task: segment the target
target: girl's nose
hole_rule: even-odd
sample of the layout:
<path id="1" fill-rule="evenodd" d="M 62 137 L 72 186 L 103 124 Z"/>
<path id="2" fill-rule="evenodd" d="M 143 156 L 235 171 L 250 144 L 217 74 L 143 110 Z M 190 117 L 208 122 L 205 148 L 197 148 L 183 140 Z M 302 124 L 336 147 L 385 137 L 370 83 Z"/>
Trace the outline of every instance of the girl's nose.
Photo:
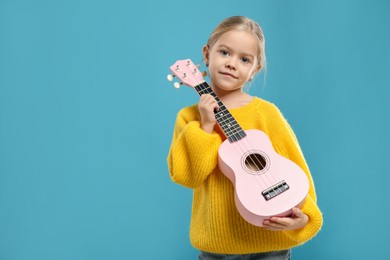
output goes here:
<path id="1" fill-rule="evenodd" d="M 225 67 L 230 69 L 232 70 L 236 70 L 236 60 L 233 58 L 229 58 L 231 59 L 228 59 L 225 65 Z"/>

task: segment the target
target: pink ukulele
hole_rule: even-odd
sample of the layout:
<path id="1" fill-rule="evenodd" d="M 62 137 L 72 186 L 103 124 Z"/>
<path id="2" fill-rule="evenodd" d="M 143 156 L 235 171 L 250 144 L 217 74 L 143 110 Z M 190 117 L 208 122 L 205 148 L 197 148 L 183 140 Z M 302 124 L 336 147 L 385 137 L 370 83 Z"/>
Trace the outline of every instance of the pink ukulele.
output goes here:
<path id="1" fill-rule="evenodd" d="M 215 112 L 215 116 L 220 127 L 227 138 L 219 148 L 219 167 L 225 176 L 233 183 L 235 191 L 235 203 L 238 210 L 242 217 L 248 222 L 257 226 L 263 226 L 263 221 L 274 216 L 288 216 L 292 214 L 292 207 L 302 207 L 309 189 L 309 183 L 306 174 L 297 164 L 286 158 L 276 153 L 268 136 L 260 130 L 248 130 L 244 131 L 205 81 L 201 73 L 189 58 L 185 60 L 180 60 L 170 67 L 171 72 L 180 79 L 182 83 L 195 89 L 199 95 L 206 94 L 210 94 L 214 96 L 219 106 L 219 110 Z M 173 75 L 167 75 L 170 82 L 173 78 Z M 180 83 L 175 83 L 175 87 L 179 87 Z"/>

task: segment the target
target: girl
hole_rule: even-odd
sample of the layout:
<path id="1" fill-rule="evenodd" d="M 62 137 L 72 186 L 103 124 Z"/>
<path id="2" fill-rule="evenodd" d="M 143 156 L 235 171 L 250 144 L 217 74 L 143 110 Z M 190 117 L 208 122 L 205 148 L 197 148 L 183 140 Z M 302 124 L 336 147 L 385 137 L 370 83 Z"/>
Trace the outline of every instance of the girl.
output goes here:
<path id="1" fill-rule="evenodd" d="M 298 164 L 306 172 L 310 185 L 309 191 L 302 209 L 294 208 L 292 217 L 273 217 L 269 220 L 265 220 L 261 228 L 245 221 L 237 211 L 234 201 L 234 188 L 230 180 L 223 175 L 218 166 L 218 148 L 226 138 L 216 124 L 216 119 L 213 111 L 218 109 L 218 104 L 213 96 L 206 94 L 201 95 L 199 103 L 182 109 L 178 114 L 174 129 L 173 138 L 168 157 L 168 166 L 172 181 L 193 189 L 193 201 L 190 231 L 190 239 L 193 246 L 201 251 L 198 259 L 245 259 L 280 259 L 290 259 L 290 249 L 304 243 L 316 235 L 322 225 L 322 215 L 316 203 L 316 194 L 310 172 L 293 131 L 281 113 L 275 105 L 260 98 L 251 96 L 243 91 L 244 85 L 254 77 L 265 65 L 265 42 L 262 30 L 257 23 L 246 17 L 236 16 L 225 19 L 215 28 L 203 50 L 204 61 L 209 70 L 210 86 L 243 129 L 258 129 L 266 133 L 271 140 L 274 148 L 277 152 Z"/>

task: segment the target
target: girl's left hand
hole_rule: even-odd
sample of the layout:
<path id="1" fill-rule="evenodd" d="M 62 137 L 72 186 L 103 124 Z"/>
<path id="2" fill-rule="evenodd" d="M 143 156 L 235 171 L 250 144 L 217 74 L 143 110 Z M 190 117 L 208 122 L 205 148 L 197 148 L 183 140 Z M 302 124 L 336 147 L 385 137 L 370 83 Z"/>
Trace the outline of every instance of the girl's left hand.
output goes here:
<path id="1" fill-rule="evenodd" d="M 292 216 L 288 217 L 273 217 L 269 220 L 265 220 L 263 223 L 264 228 L 271 230 L 291 230 L 298 229 L 303 227 L 308 223 L 309 217 L 305 214 L 298 208 L 292 208 L 293 212 Z"/>

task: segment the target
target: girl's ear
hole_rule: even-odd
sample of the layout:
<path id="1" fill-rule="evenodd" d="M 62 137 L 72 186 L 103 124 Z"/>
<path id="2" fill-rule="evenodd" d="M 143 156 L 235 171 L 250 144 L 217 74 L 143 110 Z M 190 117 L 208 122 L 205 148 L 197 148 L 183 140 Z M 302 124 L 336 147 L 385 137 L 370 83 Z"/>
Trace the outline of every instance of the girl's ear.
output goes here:
<path id="1" fill-rule="evenodd" d="M 254 72 L 255 72 L 256 75 L 259 71 L 260 73 L 260 71 L 262 67 L 261 63 L 260 65 L 259 63 L 256 67 Z"/>
<path id="2" fill-rule="evenodd" d="M 259 72 L 260 72 L 262 66 L 260 65 L 262 64 L 258 64 L 253 71 L 252 76 L 251 74 L 250 80 L 252 80 L 255 75 Z"/>
<path id="3" fill-rule="evenodd" d="M 209 47 L 206 45 L 204 45 L 202 50 L 203 54 L 203 59 L 206 65 L 207 67 L 209 63 Z"/>

